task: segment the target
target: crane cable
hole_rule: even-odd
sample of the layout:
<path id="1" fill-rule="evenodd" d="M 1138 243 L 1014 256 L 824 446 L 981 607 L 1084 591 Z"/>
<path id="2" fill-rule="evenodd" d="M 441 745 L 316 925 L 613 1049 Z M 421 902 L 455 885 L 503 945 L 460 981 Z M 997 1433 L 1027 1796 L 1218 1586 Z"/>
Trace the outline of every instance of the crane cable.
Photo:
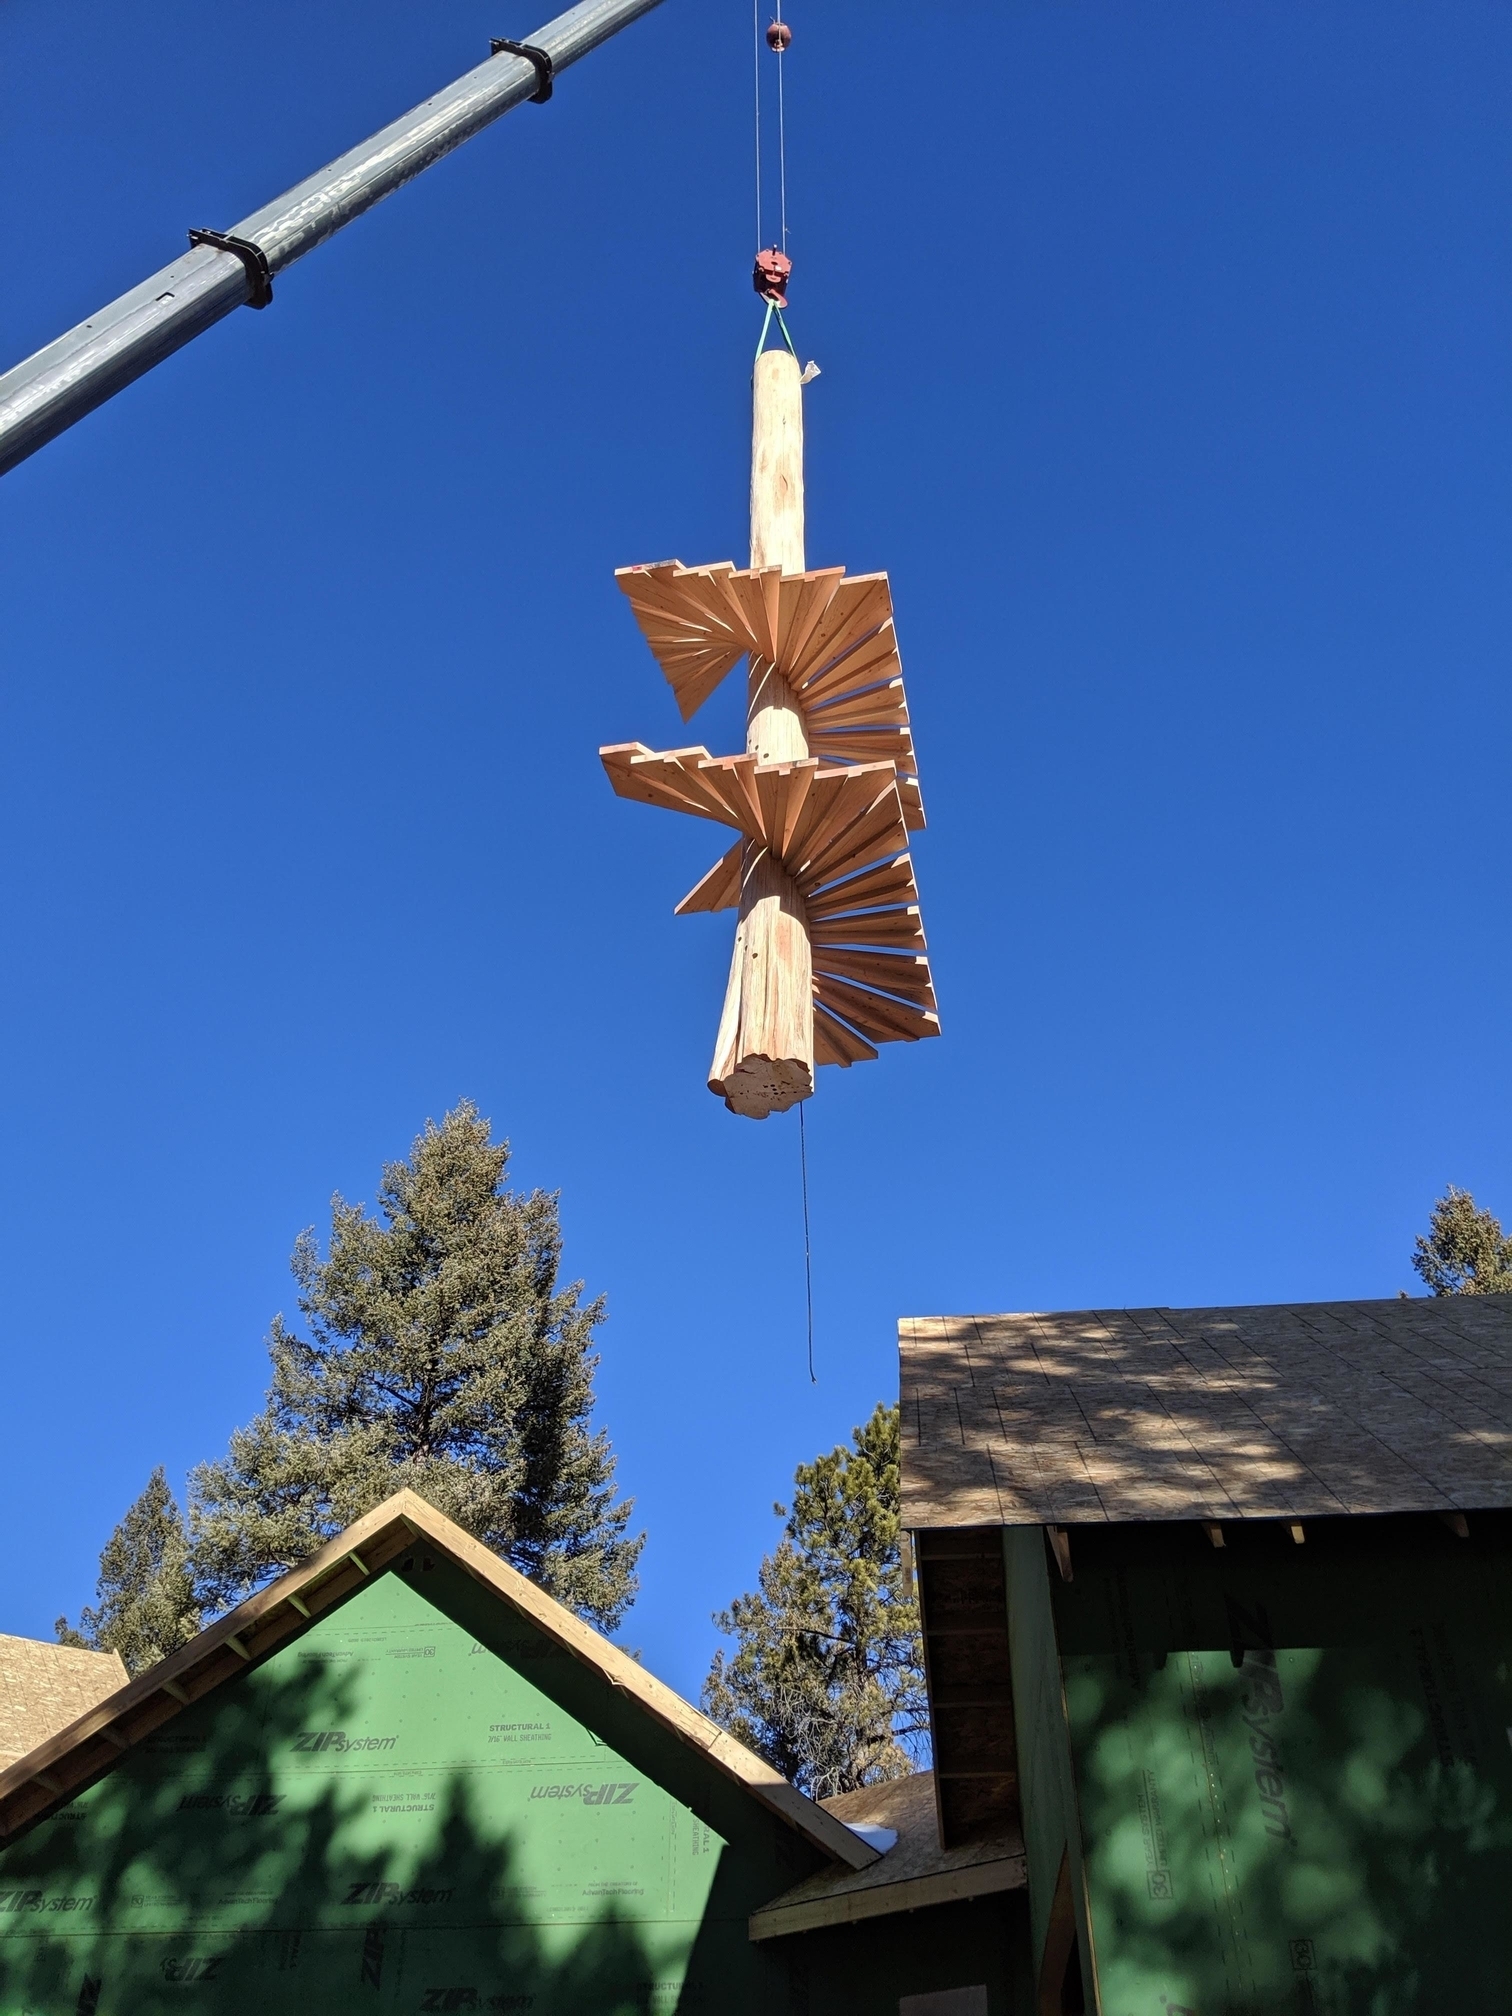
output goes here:
<path id="1" fill-rule="evenodd" d="M 805 1103 L 801 1099 L 798 1103 L 802 1195 L 804 1230 L 808 1366 L 811 1383 L 817 1383 L 817 1376 L 814 1368 L 812 1267 L 806 1157 Z"/>
<path id="2" fill-rule="evenodd" d="M 760 0 L 753 0 L 754 103 L 755 109 L 755 203 L 756 247 L 759 252 L 762 248 L 762 143 L 761 120 L 761 65 Z"/>
<path id="3" fill-rule="evenodd" d="M 760 25 L 761 0 L 753 0 L 753 65 L 755 210 L 757 251 L 763 249 L 761 60 L 763 42 L 778 59 L 777 84 L 777 125 L 780 249 L 786 256 L 788 247 L 787 201 L 785 147 L 785 95 L 782 57 L 791 41 L 791 31 L 783 21 L 781 0 L 775 0 L 775 16 L 764 37 Z"/>
<path id="4" fill-rule="evenodd" d="M 792 40 L 791 31 L 781 18 L 781 0 L 775 0 L 776 14 L 763 36 L 760 24 L 760 0 L 753 0 L 754 122 L 755 210 L 757 246 L 753 279 L 757 293 L 768 304 L 756 351 L 757 359 L 762 355 L 775 314 L 784 343 L 797 362 L 797 352 L 785 321 L 786 287 L 792 268 L 788 255 L 787 200 L 785 146 L 785 91 L 782 59 Z M 780 245 L 763 246 L 763 207 L 761 69 L 762 40 L 778 60 L 777 123 L 780 221 Z"/>
<path id="5" fill-rule="evenodd" d="M 778 67 L 778 135 L 781 247 L 783 253 L 787 255 L 788 243 L 786 194 L 784 80 L 783 46 L 777 47 Z M 782 21 L 781 0 L 776 0 L 775 26 L 780 30 L 784 25 Z"/>

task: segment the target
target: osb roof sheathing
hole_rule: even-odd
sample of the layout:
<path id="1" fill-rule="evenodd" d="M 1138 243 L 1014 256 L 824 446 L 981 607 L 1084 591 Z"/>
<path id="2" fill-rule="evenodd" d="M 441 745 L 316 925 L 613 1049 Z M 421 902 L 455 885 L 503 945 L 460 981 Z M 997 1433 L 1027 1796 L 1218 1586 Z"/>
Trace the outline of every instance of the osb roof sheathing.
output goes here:
<path id="1" fill-rule="evenodd" d="M 125 1685 L 128 1677 L 121 1656 L 0 1634 L 0 1771 L 82 1716 L 110 1694 Z"/>
<path id="2" fill-rule="evenodd" d="M 1164 1309 L 909 1318 L 900 1323 L 904 1522 L 910 1528 L 1258 1518 L 1487 1510 L 1512 1506 L 1512 1295 L 1178 1310 Z"/>

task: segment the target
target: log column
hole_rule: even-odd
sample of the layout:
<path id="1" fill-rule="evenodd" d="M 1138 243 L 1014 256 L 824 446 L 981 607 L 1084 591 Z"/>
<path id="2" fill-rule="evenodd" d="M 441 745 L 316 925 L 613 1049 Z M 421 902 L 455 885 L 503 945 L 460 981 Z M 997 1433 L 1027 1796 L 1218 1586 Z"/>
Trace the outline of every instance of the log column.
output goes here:
<path id="1" fill-rule="evenodd" d="M 762 1119 L 811 1095 L 813 1088 L 812 970 L 806 906 L 794 882 L 761 845 L 745 843 L 739 916 L 732 965 L 709 1083 L 734 1113 Z M 750 511 L 752 568 L 781 567 L 786 574 L 805 570 L 802 395 L 798 362 L 786 349 L 765 351 L 757 360 L 754 378 Z M 747 750 L 762 762 L 795 762 L 809 755 L 802 711 L 786 680 L 754 656 L 749 667 Z"/>

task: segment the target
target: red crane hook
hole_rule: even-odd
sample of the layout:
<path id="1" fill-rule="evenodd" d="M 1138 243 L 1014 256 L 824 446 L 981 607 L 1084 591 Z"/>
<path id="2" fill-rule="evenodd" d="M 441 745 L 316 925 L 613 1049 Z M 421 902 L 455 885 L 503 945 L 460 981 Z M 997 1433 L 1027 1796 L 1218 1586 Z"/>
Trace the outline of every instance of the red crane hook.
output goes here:
<path id="1" fill-rule="evenodd" d="M 786 289 L 792 270 L 792 261 L 775 246 L 756 253 L 753 274 L 753 285 L 758 295 L 780 309 L 787 306 Z"/>

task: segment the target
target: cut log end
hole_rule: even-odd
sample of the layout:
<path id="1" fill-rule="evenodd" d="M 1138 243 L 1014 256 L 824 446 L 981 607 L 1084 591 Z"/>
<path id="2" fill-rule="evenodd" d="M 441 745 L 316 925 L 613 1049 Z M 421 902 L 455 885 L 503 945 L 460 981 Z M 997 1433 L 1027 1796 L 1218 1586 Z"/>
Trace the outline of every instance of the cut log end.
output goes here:
<path id="1" fill-rule="evenodd" d="M 799 1059 L 751 1055 L 742 1059 L 723 1080 L 709 1079 L 710 1090 L 723 1097 L 729 1110 L 741 1117 L 764 1119 L 774 1112 L 784 1112 L 813 1094 L 813 1067 Z"/>

